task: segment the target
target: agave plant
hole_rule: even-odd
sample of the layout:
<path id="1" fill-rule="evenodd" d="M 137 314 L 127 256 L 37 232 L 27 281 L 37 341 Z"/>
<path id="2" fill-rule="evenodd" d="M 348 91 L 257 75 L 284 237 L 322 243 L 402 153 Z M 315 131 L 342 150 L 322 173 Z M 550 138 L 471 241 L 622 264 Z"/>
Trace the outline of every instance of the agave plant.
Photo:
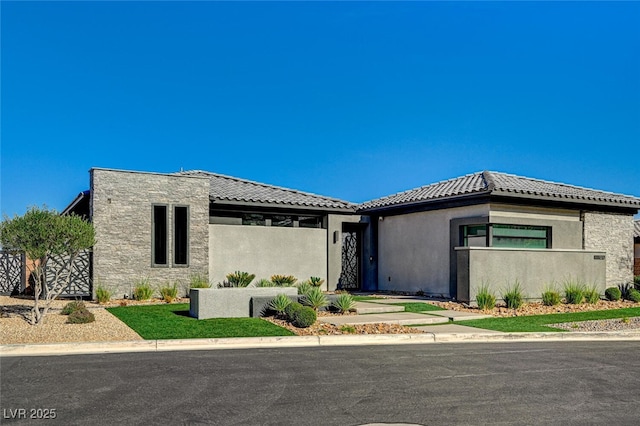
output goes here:
<path id="1" fill-rule="evenodd" d="M 268 308 L 276 312 L 280 316 L 284 315 L 286 309 L 292 302 L 290 298 L 284 294 L 279 294 L 273 298 L 269 304 Z"/>
<path id="2" fill-rule="evenodd" d="M 313 286 L 317 287 L 321 286 L 324 282 L 324 280 L 319 277 L 311 276 L 309 280 L 309 283 Z"/>
<path id="3" fill-rule="evenodd" d="M 237 271 L 226 275 L 226 280 L 223 282 L 222 287 L 246 287 L 252 282 L 255 277 L 255 274 L 250 274 L 247 272 Z"/>
<path id="4" fill-rule="evenodd" d="M 258 280 L 255 285 L 257 287 L 273 287 L 276 285 L 267 279 L 263 278 L 259 280 Z"/>
<path id="5" fill-rule="evenodd" d="M 301 281 L 297 286 L 299 296 L 300 295 L 305 295 L 313 288 L 309 282 L 307 281 Z"/>
<path id="6" fill-rule="evenodd" d="M 281 275 L 277 274 L 271 276 L 270 281 L 276 285 L 274 286 L 284 287 L 288 287 L 292 286 L 296 283 L 297 279 L 297 278 L 291 275 Z"/>
<path id="7" fill-rule="evenodd" d="M 329 302 L 326 296 L 319 287 L 313 287 L 304 295 L 303 300 L 303 304 L 308 306 L 312 308 L 316 311 L 321 308 L 326 307 L 329 303 Z"/>
<path id="8" fill-rule="evenodd" d="M 337 309 L 341 313 L 345 313 L 351 311 L 355 306 L 355 301 L 352 295 L 348 293 L 341 293 L 333 303 L 332 306 Z"/>

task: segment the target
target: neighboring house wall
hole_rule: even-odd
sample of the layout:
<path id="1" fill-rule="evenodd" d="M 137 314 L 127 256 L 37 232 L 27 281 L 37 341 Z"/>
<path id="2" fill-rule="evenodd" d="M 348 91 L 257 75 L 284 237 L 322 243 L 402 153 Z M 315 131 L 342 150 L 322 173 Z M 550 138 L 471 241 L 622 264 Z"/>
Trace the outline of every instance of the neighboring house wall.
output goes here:
<path id="1" fill-rule="evenodd" d="M 446 209 L 382 217 L 378 222 L 378 289 L 383 291 L 424 292 L 429 295 L 447 297 L 453 297 L 450 293 L 450 220 L 458 218 L 488 216 L 490 206 L 484 205 Z"/>
<path id="2" fill-rule="evenodd" d="M 301 281 L 312 276 L 317 276 L 327 281 L 327 229 L 300 228 L 211 224 L 209 228 L 209 279 L 215 285 L 224 281 L 226 275 L 237 270 L 256 274 L 256 279 L 269 278 L 273 274 L 293 275 Z"/>
<path id="3" fill-rule="evenodd" d="M 130 295 L 136 279 L 149 278 L 153 286 L 179 280 L 184 286 L 188 285 L 189 275 L 194 272 L 207 272 L 209 264 L 209 182 L 208 178 L 98 169 L 91 169 L 91 217 L 96 233 L 96 243 L 94 247 L 94 287 L 102 285 L 114 291 L 114 297 L 122 297 L 125 293 Z M 168 262 L 166 266 L 152 266 L 152 213 L 154 204 L 163 204 L 168 206 Z M 173 209 L 175 205 L 188 206 L 188 234 L 189 248 L 187 265 L 173 265 Z"/>
<path id="4" fill-rule="evenodd" d="M 609 287 L 633 281 L 633 216 L 629 214 L 622 214 L 591 212 L 584 212 L 583 217 L 584 250 L 606 251 L 606 284 Z"/>

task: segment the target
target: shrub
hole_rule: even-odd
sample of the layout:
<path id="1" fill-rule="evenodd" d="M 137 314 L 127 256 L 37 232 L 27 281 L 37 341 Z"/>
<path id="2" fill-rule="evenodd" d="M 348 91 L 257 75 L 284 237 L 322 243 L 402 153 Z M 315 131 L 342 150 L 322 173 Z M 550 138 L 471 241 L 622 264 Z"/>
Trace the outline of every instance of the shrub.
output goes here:
<path id="1" fill-rule="evenodd" d="M 255 274 L 250 274 L 247 272 L 240 271 L 236 271 L 226 275 L 226 280 L 222 283 L 222 287 L 247 287 L 252 282 L 255 277 Z"/>
<path id="2" fill-rule="evenodd" d="M 564 283 L 564 290 L 566 302 L 569 304 L 580 304 L 583 302 L 585 289 L 581 283 L 569 281 Z"/>
<path id="3" fill-rule="evenodd" d="M 496 302 L 496 298 L 494 294 L 489 290 L 489 284 L 483 284 L 478 290 L 476 297 L 476 301 L 479 309 L 484 310 L 494 309 Z"/>
<path id="4" fill-rule="evenodd" d="M 113 294 L 113 292 L 101 286 L 96 287 L 96 298 L 98 302 L 98 303 L 103 304 L 109 302 Z"/>
<path id="5" fill-rule="evenodd" d="M 268 305 L 268 308 L 274 311 L 279 315 L 284 315 L 285 311 L 289 305 L 293 304 L 290 298 L 284 294 L 277 294 L 271 301 Z"/>
<path id="6" fill-rule="evenodd" d="M 170 303 L 177 297 L 177 291 L 178 293 L 177 284 L 175 283 L 171 286 L 165 286 L 160 288 L 159 291 L 161 296 L 165 302 Z"/>
<path id="7" fill-rule="evenodd" d="M 337 299 L 333 302 L 332 306 L 340 312 L 344 313 L 348 312 L 355 307 L 355 301 L 352 295 L 347 293 L 343 293 L 338 295 Z"/>
<path id="8" fill-rule="evenodd" d="M 640 291 L 639 291 L 635 289 L 631 289 L 629 292 L 628 296 L 628 300 L 632 301 L 633 302 L 640 302 Z"/>
<path id="9" fill-rule="evenodd" d="M 552 288 L 548 288 L 543 291 L 542 296 L 542 301 L 545 306 L 554 306 L 560 304 L 561 300 L 561 296 L 560 294 L 556 289 Z"/>
<path id="10" fill-rule="evenodd" d="M 294 318 L 297 311 L 303 308 L 303 307 L 304 306 L 297 302 L 292 302 L 285 308 L 284 313 L 289 321 L 292 322 Z"/>
<path id="11" fill-rule="evenodd" d="M 313 288 L 309 282 L 305 281 L 303 281 L 297 285 L 298 293 L 300 295 L 304 295 L 306 294 Z"/>
<path id="12" fill-rule="evenodd" d="M 524 300 L 521 288 L 519 283 L 517 279 L 513 286 L 509 287 L 502 295 L 502 297 L 508 309 L 517 309 L 521 307 Z"/>
<path id="13" fill-rule="evenodd" d="M 354 326 L 348 325 L 342 325 L 339 330 L 343 333 L 348 334 L 352 334 L 356 333 L 356 329 Z"/>
<path id="14" fill-rule="evenodd" d="M 296 311 L 294 315 L 293 322 L 292 320 L 293 325 L 299 328 L 307 328 L 314 324 L 317 318 L 316 312 L 310 307 L 303 306 L 303 307 Z"/>
<path id="15" fill-rule="evenodd" d="M 154 291 L 151 287 L 148 279 L 142 279 L 137 281 L 133 290 L 133 297 L 137 300 L 148 300 L 152 298 Z"/>
<path id="16" fill-rule="evenodd" d="M 281 275 L 277 274 L 271 276 L 270 281 L 276 285 L 274 286 L 285 287 L 289 287 L 293 286 L 296 282 L 297 278 L 291 275 Z"/>
<path id="17" fill-rule="evenodd" d="M 634 276 L 634 285 L 636 289 L 640 290 L 640 275 L 636 276 Z"/>
<path id="18" fill-rule="evenodd" d="M 321 286 L 324 282 L 324 280 L 319 277 L 315 277 L 314 276 L 310 277 L 309 281 L 311 285 L 317 287 Z"/>
<path id="19" fill-rule="evenodd" d="M 596 287 L 594 286 L 592 287 L 586 288 L 584 291 L 584 296 L 587 303 L 591 304 L 595 304 L 599 302 L 600 298 L 600 294 Z"/>
<path id="20" fill-rule="evenodd" d="M 312 287 L 303 297 L 303 304 L 310 307 L 315 311 L 328 305 L 329 302 L 326 296 L 319 287 Z"/>
<path id="21" fill-rule="evenodd" d="M 72 324 L 81 324 L 93 322 L 95 321 L 95 315 L 85 308 L 86 309 L 82 309 L 74 311 L 70 314 L 67 319 L 67 323 Z"/>
<path id="22" fill-rule="evenodd" d="M 207 275 L 203 273 L 199 273 L 195 272 L 190 275 L 189 280 L 189 288 L 210 288 L 211 284 L 208 279 Z"/>
<path id="23" fill-rule="evenodd" d="M 62 309 L 61 314 L 64 315 L 69 315 L 79 310 L 85 310 L 86 308 L 85 304 L 81 301 L 74 301 L 67 303 Z"/>
<path id="24" fill-rule="evenodd" d="M 622 293 L 618 287 L 610 287 L 605 290 L 605 297 L 610 301 L 617 301 L 621 299 L 622 295 Z"/>

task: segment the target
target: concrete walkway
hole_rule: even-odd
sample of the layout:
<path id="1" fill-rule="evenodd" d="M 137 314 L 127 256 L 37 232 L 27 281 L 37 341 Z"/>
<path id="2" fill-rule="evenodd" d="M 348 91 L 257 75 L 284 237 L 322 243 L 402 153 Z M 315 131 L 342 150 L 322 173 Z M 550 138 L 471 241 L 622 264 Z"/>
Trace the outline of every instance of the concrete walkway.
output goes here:
<path id="1" fill-rule="evenodd" d="M 380 323 L 407 325 L 426 325 L 439 324 L 469 320 L 487 318 L 491 317 L 490 315 L 480 314 L 465 311 L 443 310 L 424 311 L 419 313 L 404 312 L 404 306 L 395 306 L 400 303 L 428 303 L 426 299 L 411 297 L 397 297 L 385 299 L 362 301 L 356 302 L 355 310 L 357 315 L 323 317 L 319 317 L 318 321 L 329 324 L 338 325 L 356 325 Z M 478 329 L 471 329 L 470 327 L 458 328 L 460 333 L 467 329 L 477 332 Z"/>

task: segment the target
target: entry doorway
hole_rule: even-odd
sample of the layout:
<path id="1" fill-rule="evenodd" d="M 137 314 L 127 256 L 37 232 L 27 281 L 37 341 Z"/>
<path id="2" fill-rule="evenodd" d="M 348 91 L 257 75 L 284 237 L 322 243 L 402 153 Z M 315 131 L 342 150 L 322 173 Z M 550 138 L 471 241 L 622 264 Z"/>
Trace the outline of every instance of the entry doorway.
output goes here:
<path id="1" fill-rule="evenodd" d="M 362 286 L 362 227 L 357 224 L 343 224 L 342 237 L 342 265 L 340 279 L 338 285 L 338 289 L 344 290 L 355 291 L 360 290 Z"/>

